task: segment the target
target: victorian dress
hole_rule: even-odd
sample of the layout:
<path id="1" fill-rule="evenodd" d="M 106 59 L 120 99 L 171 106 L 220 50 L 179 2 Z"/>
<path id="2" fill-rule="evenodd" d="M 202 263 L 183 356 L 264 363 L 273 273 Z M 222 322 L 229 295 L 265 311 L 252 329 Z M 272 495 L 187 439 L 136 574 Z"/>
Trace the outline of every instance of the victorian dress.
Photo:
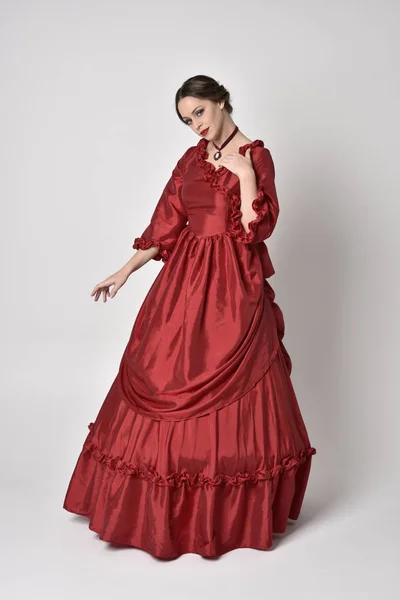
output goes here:
<path id="1" fill-rule="evenodd" d="M 63 509 L 89 518 L 89 528 L 103 540 L 116 544 L 140 548 L 158 558 L 171 559 L 189 552 L 212 558 L 237 548 L 268 549 L 272 544 L 272 533 L 284 533 L 289 519 L 298 519 L 315 450 L 311 445 L 291 381 L 292 362 L 283 343 L 284 319 L 267 279 L 275 273 L 265 241 L 273 232 L 279 212 L 274 166 L 270 152 L 258 138 L 238 149 L 243 156 L 249 146 L 257 183 L 257 196 L 251 204 L 257 215 L 245 231 L 241 219 L 240 178 L 223 166 L 216 168 L 208 159 L 207 140 L 202 138 L 197 145 L 189 147 L 177 162 L 142 236 L 134 239 L 133 249 L 159 248 L 155 260 L 163 263 L 139 310 L 115 378 L 98 413 L 89 428 L 67 489 Z"/>

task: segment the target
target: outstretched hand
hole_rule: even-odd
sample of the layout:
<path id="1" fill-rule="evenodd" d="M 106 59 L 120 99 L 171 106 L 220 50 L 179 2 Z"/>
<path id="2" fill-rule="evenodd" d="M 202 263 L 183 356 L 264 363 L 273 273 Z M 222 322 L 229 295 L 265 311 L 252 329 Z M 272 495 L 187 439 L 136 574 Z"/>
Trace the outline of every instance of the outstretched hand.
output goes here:
<path id="1" fill-rule="evenodd" d="M 248 172 L 250 169 L 253 170 L 253 167 L 251 155 L 251 148 L 249 147 L 243 155 L 238 152 L 232 152 L 224 156 L 220 161 L 220 165 L 226 167 L 230 171 L 238 176 L 239 178 Z"/>
<path id="2" fill-rule="evenodd" d="M 94 300 L 97 302 L 101 294 L 103 294 L 103 302 L 106 302 L 108 297 L 113 298 L 121 287 L 122 287 L 128 278 L 128 274 L 125 271 L 121 270 L 116 273 L 110 276 L 103 281 L 96 285 L 91 293 L 91 296 L 95 296 Z M 111 292 L 109 291 L 110 286 L 114 286 Z"/>

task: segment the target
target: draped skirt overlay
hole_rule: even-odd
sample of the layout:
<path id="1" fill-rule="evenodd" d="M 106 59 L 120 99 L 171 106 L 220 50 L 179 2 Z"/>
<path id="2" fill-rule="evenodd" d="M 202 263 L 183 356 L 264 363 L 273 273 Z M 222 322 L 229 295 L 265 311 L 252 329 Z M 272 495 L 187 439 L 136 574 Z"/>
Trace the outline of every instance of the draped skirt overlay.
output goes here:
<path id="1" fill-rule="evenodd" d="M 279 211 L 272 158 L 260 139 L 239 148 L 243 155 L 249 146 L 257 181 L 257 196 L 251 204 L 256 214 L 246 233 L 241 220 L 239 179 L 225 167 L 216 168 L 208 160 L 205 138 L 179 159 L 153 213 L 149 225 L 133 243 L 135 249 L 157 246 L 159 252 L 154 258 L 165 263 L 148 292 L 136 318 L 116 376 L 95 420 L 91 423 L 63 502 L 66 510 L 89 518 L 89 527 L 105 541 L 142 548 L 157 557 L 170 559 L 190 551 L 210 558 L 240 547 L 267 549 L 272 545 L 272 534 L 285 531 L 288 518 L 298 519 L 315 450 L 311 445 L 291 381 L 292 362 L 283 343 L 284 319 L 267 278 L 274 273 L 265 241 L 275 228 Z"/>

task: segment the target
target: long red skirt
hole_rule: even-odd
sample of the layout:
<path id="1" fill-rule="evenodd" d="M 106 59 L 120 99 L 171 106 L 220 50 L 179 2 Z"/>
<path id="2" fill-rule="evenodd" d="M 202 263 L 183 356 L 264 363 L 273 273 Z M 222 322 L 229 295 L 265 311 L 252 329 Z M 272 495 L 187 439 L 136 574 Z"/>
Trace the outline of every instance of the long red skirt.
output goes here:
<path id="1" fill-rule="evenodd" d="M 249 392 L 233 403 L 203 416 L 176 421 L 156 420 L 137 413 L 121 396 L 117 375 L 94 422 L 89 424 L 89 430 L 68 487 L 63 506 L 66 510 L 89 518 L 89 527 L 105 541 L 140 548 L 159 558 L 172 559 L 186 553 L 196 553 L 205 557 L 215 557 L 237 548 L 269 549 L 272 545 L 272 533 L 284 533 L 289 519 L 298 519 L 309 476 L 312 457 L 316 452 L 310 443 L 290 378 L 291 362 L 282 341 L 284 325 L 280 309 L 273 301 L 274 293 L 266 281 L 266 290 L 272 302 L 281 342 L 275 357 L 265 374 Z"/>

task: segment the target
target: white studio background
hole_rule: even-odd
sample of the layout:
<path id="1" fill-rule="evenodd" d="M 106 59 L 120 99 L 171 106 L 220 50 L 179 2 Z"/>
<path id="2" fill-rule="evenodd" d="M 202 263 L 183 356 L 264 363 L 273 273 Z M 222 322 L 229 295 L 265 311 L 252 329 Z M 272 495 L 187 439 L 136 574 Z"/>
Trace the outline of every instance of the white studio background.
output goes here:
<path id="1" fill-rule="evenodd" d="M 399 556 L 398 500 L 398 458 L 399 260 L 399 4 L 393 0 L 282 1 L 155 1 L 142 3 L 126 0 L 0 0 L 1 91 L 0 95 L 2 332 L 2 434 L 1 439 L 2 595 L 8 599 L 205 598 L 391 600 L 400 596 L 394 574 L 395 556 Z M 86 527 L 88 522 L 62 510 L 62 501 L 90 422 L 94 419 L 114 379 L 138 309 L 162 264 L 151 261 L 132 276 L 114 300 L 95 303 L 89 295 L 95 284 L 121 267 L 133 255 L 132 241 L 142 233 L 176 161 L 198 138 L 176 118 L 174 93 L 187 77 L 202 73 L 214 77 L 231 91 L 234 120 L 249 139 L 262 139 L 274 158 L 281 215 L 268 247 L 277 273 L 270 281 L 286 320 L 285 343 L 294 363 L 292 378 L 312 445 L 317 448 L 300 519 L 272 551 L 238 550 L 212 562 L 191 554 L 170 562 L 157 561 L 140 550 L 113 551 Z"/>

